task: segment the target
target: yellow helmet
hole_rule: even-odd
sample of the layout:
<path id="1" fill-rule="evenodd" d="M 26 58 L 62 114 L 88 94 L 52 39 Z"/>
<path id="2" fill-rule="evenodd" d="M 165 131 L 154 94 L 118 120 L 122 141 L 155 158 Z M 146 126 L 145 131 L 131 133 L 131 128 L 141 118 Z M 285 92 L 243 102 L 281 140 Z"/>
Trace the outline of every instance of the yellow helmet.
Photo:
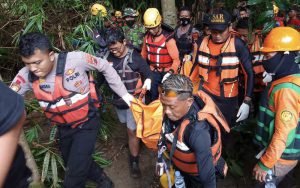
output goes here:
<path id="1" fill-rule="evenodd" d="M 274 14 L 278 14 L 279 10 L 279 9 L 274 3 L 273 6 L 273 10 Z"/>
<path id="2" fill-rule="evenodd" d="M 104 17 L 108 16 L 107 15 L 107 11 L 105 7 L 102 5 L 97 3 L 93 5 L 92 4 L 91 10 L 91 14 L 95 16 L 99 13 L 99 11 L 101 12 L 101 16 Z"/>
<path id="3" fill-rule="evenodd" d="M 300 33 L 296 30 L 290 27 L 277 27 L 273 29 L 272 29 L 265 39 L 262 48 L 261 46 L 261 51 L 266 53 L 270 52 L 274 52 L 283 51 L 283 52 L 288 51 L 299 51 L 300 49 Z"/>
<path id="4" fill-rule="evenodd" d="M 115 11 L 115 15 L 113 15 L 117 18 L 122 18 L 122 12 L 120 11 Z"/>
<path id="5" fill-rule="evenodd" d="M 144 22 L 144 26 L 147 28 L 152 28 L 156 27 L 161 24 L 162 18 L 159 12 L 156 8 L 148 8 L 145 12 L 143 18 Z"/>

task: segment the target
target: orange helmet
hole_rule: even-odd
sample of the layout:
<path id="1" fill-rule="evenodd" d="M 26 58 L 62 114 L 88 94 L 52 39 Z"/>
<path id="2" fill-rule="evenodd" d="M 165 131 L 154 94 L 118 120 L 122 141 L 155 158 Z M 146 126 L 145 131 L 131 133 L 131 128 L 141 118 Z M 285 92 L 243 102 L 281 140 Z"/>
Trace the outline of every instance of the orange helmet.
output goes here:
<path id="1" fill-rule="evenodd" d="M 273 29 L 272 29 L 265 39 L 263 45 L 260 50 L 267 53 L 269 52 L 288 51 L 299 51 L 300 49 L 300 33 L 296 30 L 290 27 L 277 27 Z"/>

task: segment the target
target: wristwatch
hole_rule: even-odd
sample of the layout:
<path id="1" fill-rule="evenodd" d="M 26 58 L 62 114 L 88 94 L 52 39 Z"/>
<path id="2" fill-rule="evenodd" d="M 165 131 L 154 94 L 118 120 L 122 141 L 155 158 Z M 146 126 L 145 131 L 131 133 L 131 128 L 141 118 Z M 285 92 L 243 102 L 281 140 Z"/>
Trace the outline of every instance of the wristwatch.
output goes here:
<path id="1" fill-rule="evenodd" d="M 251 99 L 244 99 L 243 102 L 244 103 L 250 106 L 251 104 Z"/>

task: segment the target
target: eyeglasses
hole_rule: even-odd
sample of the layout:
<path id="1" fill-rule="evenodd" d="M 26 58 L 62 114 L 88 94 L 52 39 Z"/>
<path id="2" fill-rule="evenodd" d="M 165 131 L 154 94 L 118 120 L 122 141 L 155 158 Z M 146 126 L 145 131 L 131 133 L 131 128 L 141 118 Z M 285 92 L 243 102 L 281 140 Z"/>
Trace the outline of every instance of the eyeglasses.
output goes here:
<path id="1" fill-rule="evenodd" d="M 109 48 L 109 51 L 113 53 L 115 53 L 120 52 L 123 46 L 123 42 L 119 47 L 115 48 Z"/>
<path id="2" fill-rule="evenodd" d="M 192 91 L 180 89 L 175 90 L 169 89 L 163 90 L 165 89 L 161 89 L 161 94 L 167 97 L 176 97 L 181 94 L 186 93 L 190 93 L 188 94 L 192 95 Z"/>

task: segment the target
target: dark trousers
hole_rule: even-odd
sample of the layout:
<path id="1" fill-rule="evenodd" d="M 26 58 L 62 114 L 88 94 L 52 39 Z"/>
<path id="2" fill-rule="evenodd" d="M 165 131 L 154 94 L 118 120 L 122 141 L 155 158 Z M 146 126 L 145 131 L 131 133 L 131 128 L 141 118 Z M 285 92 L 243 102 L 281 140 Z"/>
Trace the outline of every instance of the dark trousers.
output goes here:
<path id="1" fill-rule="evenodd" d="M 83 125 L 73 129 L 69 127 L 59 126 L 58 128 L 60 149 L 66 168 L 64 183 L 64 188 L 84 188 L 87 179 L 93 180 L 97 183 L 101 182 L 101 174 L 103 173 L 103 169 L 94 162 L 92 158 L 93 153 L 98 131 L 100 124 L 99 116 L 95 114 L 95 116 L 91 118 L 85 123 Z"/>
<path id="2" fill-rule="evenodd" d="M 29 185 L 28 179 L 30 178 L 31 174 L 31 173 L 30 169 L 26 166 L 26 162 L 24 153 L 20 145 L 18 145 L 17 148 L 15 156 L 9 172 L 7 176 L 3 187 L 6 188 L 27 188 Z"/>
<path id="3" fill-rule="evenodd" d="M 216 96 L 208 92 L 205 93 L 208 93 L 220 110 L 224 116 L 229 126 L 232 127 L 235 125 L 236 117 L 238 110 L 238 97 L 227 98 Z"/>
<path id="4" fill-rule="evenodd" d="M 147 93 L 146 98 L 146 104 L 148 104 L 153 101 L 159 98 L 159 93 L 158 88 L 161 84 L 161 82 L 163 78 L 163 77 L 166 73 L 167 72 L 162 72 L 152 71 L 152 76 L 151 87 L 150 92 Z"/>

